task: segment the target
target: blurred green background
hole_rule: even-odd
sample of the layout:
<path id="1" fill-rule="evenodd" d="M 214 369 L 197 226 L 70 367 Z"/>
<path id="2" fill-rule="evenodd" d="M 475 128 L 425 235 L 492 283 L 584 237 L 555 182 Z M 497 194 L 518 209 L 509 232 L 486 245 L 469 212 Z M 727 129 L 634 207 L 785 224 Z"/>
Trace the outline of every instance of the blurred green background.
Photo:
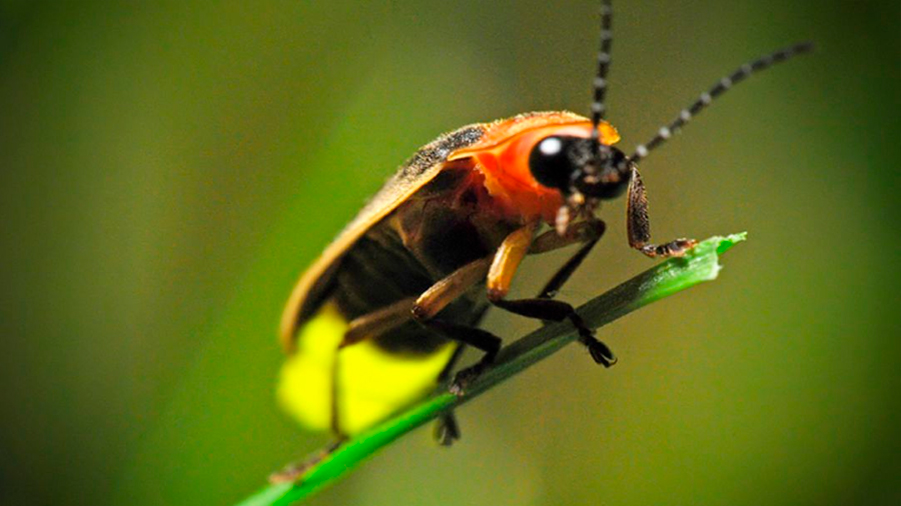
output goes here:
<path id="1" fill-rule="evenodd" d="M 587 113 L 597 34 L 597 1 L 432 1 L 386 5 L 358 2 L 0 2 L 0 408 L 0 503 L 5 504 L 230 504 L 260 487 L 269 472 L 325 444 L 328 436 L 303 433 L 276 408 L 272 392 L 281 357 L 274 329 L 295 278 L 390 173 L 413 151 L 447 129 L 533 110 L 566 109 Z M 609 111 L 628 148 L 644 141 L 706 87 L 747 59 L 797 40 L 816 40 L 818 51 L 752 79 L 704 113 L 677 139 L 642 163 L 657 240 L 749 230 L 750 241 L 729 254 L 721 279 L 646 308 L 601 331 L 621 361 L 609 371 L 595 366 L 582 349 L 572 346 L 460 411 L 464 439 L 450 450 L 435 448 L 428 430 L 420 430 L 383 452 L 311 504 L 411 505 L 728 504 L 898 504 L 901 500 L 901 355 L 898 218 L 901 165 L 901 65 L 898 2 L 765 1 L 617 2 Z M 579 303 L 652 264 L 626 246 L 622 199 L 602 209 L 609 233 L 562 295 Z M 531 293 L 564 257 L 531 260 L 516 290 Z M 520 318 L 492 313 L 485 324 L 510 338 L 533 326 Z"/>

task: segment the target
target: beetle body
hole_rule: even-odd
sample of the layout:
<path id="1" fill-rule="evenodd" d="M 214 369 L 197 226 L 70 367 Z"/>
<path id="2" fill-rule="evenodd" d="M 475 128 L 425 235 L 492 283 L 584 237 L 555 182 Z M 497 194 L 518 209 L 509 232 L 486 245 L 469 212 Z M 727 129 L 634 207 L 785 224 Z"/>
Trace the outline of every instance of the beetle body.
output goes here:
<path id="1" fill-rule="evenodd" d="M 485 351 L 481 362 L 457 375 L 450 390 L 460 395 L 468 380 L 491 364 L 500 346 L 500 338 L 476 327 L 485 310 L 492 305 L 519 315 L 548 321 L 570 321 L 595 362 L 609 367 L 616 360 L 611 352 L 582 321 L 571 305 L 553 298 L 603 234 L 604 224 L 594 215 L 600 201 L 627 194 L 626 217 L 629 246 L 650 257 L 680 256 L 696 243 L 690 239 L 678 239 L 657 245 L 651 242 L 647 195 L 636 165 L 726 91 L 753 74 L 813 48 L 809 42 L 793 45 L 748 62 L 717 82 L 646 143 L 638 145 L 629 157 L 613 146 L 620 138 L 614 127 L 603 121 L 610 55 L 612 11 L 610 0 L 601 0 L 601 34 L 590 119 L 566 112 L 529 113 L 491 123 L 469 125 L 444 135 L 415 152 L 299 279 L 284 311 L 281 326 L 281 342 L 289 357 L 282 371 L 278 395 L 284 407 L 302 423 L 313 429 L 331 429 L 341 440 L 370 427 L 435 387 L 449 372 L 463 344 Z M 524 256 L 580 244 L 535 298 L 507 300 L 511 282 Z M 448 443 L 460 435 L 450 413 L 445 413 L 439 423 L 439 439 Z M 273 476 L 274 481 L 294 480 L 322 456 Z"/>
<path id="2" fill-rule="evenodd" d="M 353 346 L 341 346 L 349 323 L 419 295 L 468 264 L 492 256 L 511 233 L 529 224 L 553 224 L 563 200 L 560 191 L 540 185 L 529 171 L 528 158 L 538 141 L 554 134 L 588 138 L 593 127 L 589 119 L 567 112 L 529 113 L 493 123 L 469 125 L 442 136 L 419 150 L 394 176 L 301 277 L 284 312 L 281 331 L 282 345 L 291 356 L 285 367 L 279 392 L 283 405 L 305 425 L 320 429 L 331 428 L 342 435 L 355 434 L 433 388 L 456 352 L 460 344 L 410 318 L 385 332 L 357 338 Z M 488 305 L 483 277 L 442 308 L 438 315 L 442 321 L 468 327 L 477 325 Z M 620 139 L 614 128 L 603 122 L 601 130 L 603 141 L 609 145 Z"/>

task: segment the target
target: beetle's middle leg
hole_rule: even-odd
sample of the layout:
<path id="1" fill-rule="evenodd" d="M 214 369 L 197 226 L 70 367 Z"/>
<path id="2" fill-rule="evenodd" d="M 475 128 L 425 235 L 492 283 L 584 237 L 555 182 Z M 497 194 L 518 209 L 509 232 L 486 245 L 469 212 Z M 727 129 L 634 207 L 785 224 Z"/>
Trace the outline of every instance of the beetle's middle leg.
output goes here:
<path id="1" fill-rule="evenodd" d="M 533 241 L 527 254 L 537 254 L 562 248 L 575 243 L 583 243 L 579 250 L 562 265 L 546 284 L 536 297 L 542 299 L 553 298 L 556 294 L 569 279 L 604 234 L 606 227 L 603 221 L 596 219 L 592 219 L 574 224 L 564 236 L 560 236 L 555 230 L 550 230 L 539 236 Z"/>
<path id="2" fill-rule="evenodd" d="M 513 232 L 504 241 L 496 254 L 487 278 L 488 298 L 492 304 L 513 313 L 528 317 L 554 321 L 570 320 L 579 332 L 579 339 L 588 349 L 594 361 L 607 367 L 615 363 L 616 359 L 611 350 L 594 336 L 594 331 L 587 326 L 571 305 L 565 302 L 550 299 L 551 295 L 568 279 L 599 239 L 604 230 L 602 222 L 587 221 L 583 226 L 585 243 L 573 257 L 563 265 L 547 284 L 537 298 L 513 300 L 505 300 L 516 270 L 527 252 L 548 251 L 543 249 L 539 240 L 546 236 L 542 236 L 532 242 L 535 227 L 527 226 Z M 559 248 L 577 241 L 578 236 L 568 239 L 564 236 L 557 243 Z"/>
<path id="3" fill-rule="evenodd" d="M 340 345 L 342 347 L 352 345 L 363 340 L 379 336 L 407 322 L 412 319 L 443 334 L 448 328 L 451 333 L 455 327 L 463 327 L 468 330 L 472 327 L 437 320 L 433 317 L 473 286 L 484 279 L 488 271 L 492 258 L 487 257 L 470 262 L 434 284 L 419 296 L 402 299 L 380 309 L 356 318 L 350 322 Z M 496 353 L 497 349 L 492 344 L 483 344 L 482 340 L 455 335 L 450 338 L 488 352 Z"/>
<path id="4" fill-rule="evenodd" d="M 485 364 L 493 361 L 501 345 L 501 340 L 492 334 L 476 327 L 445 321 L 435 316 L 474 285 L 485 279 L 493 257 L 487 257 L 470 262 L 434 284 L 419 296 L 402 299 L 376 311 L 361 316 L 351 321 L 340 345 L 344 347 L 384 334 L 411 320 L 416 321 L 426 328 L 457 342 L 470 345 L 486 353 L 481 362 Z M 439 442 L 444 445 L 449 445 L 460 436 L 459 429 L 452 412 L 447 412 L 439 418 L 435 433 Z M 460 355 L 459 349 L 437 380 L 447 379 L 452 366 Z M 336 424 L 338 417 L 334 412 L 332 424 Z"/>
<path id="5" fill-rule="evenodd" d="M 490 256 L 470 262 L 434 284 L 418 297 L 402 299 L 374 312 L 359 317 L 351 321 L 340 346 L 349 346 L 366 339 L 372 338 L 385 333 L 405 323 L 411 319 L 432 330 L 448 338 L 461 343 L 470 345 L 485 352 L 488 362 L 492 360 L 500 348 L 501 339 L 488 332 L 471 326 L 445 321 L 435 316 L 474 285 L 484 280 L 489 270 L 493 257 Z"/>
<path id="6" fill-rule="evenodd" d="M 486 353 L 476 367 L 481 367 L 493 361 L 501 346 L 501 339 L 491 333 L 475 327 L 452 323 L 434 318 L 438 313 L 476 284 L 482 281 L 488 273 L 492 256 L 470 262 L 436 283 L 417 298 L 409 314 L 423 326 L 457 342 L 470 345 Z M 435 426 L 434 436 L 441 445 L 448 446 L 460 437 L 460 431 L 453 411 L 447 411 L 440 416 Z M 463 348 L 459 348 L 441 374 L 439 380 L 446 379 L 460 355 Z"/>
<path id="7" fill-rule="evenodd" d="M 400 301 L 378 311 L 359 317 L 351 322 L 340 347 L 348 346 L 369 338 L 385 333 L 408 321 L 412 318 L 412 310 L 415 306 L 417 298 L 409 298 Z M 460 430 L 453 411 L 451 410 L 440 415 L 435 423 L 434 436 L 435 440 L 442 446 L 450 446 L 455 441 L 460 439 Z M 464 348 L 459 346 L 450 360 L 437 379 L 439 383 L 446 381 L 454 365 L 458 360 Z M 333 413 L 333 424 L 337 418 L 337 413 Z M 338 409 L 334 405 L 332 409 Z"/>
<path id="8" fill-rule="evenodd" d="M 487 364 L 492 362 L 501 346 L 501 339 L 491 333 L 473 326 L 446 321 L 435 317 L 442 310 L 476 284 L 484 280 L 489 270 L 493 257 L 485 257 L 463 266 L 435 284 L 417 298 L 411 312 L 413 319 L 425 327 L 455 341 L 475 347 L 485 353 L 480 363 Z"/>

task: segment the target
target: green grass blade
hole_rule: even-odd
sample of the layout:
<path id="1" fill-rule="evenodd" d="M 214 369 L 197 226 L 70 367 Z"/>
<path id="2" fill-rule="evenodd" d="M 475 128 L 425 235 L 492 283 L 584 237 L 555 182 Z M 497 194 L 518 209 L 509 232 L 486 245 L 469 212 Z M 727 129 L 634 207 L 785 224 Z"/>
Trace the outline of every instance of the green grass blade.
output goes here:
<path id="1" fill-rule="evenodd" d="M 577 334 L 568 322 L 543 326 L 500 351 L 495 363 L 467 387 L 465 395 L 459 397 L 446 393 L 446 388 L 347 442 L 326 459 L 305 473 L 300 483 L 271 485 L 243 501 L 237 506 L 266 506 L 291 504 L 310 496 L 349 472 L 369 456 L 403 435 L 435 418 L 441 413 L 466 402 L 537 362 L 549 356 L 577 338 Z M 746 233 L 723 236 L 714 236 L 700 243 L 683 257 L 667 260 L 581 306 L 577 311 L 591 328 L 598 328 L 648 304 L 702 282 L 715 279 L 720 269 L 718 256 L 745 239 Z"/>

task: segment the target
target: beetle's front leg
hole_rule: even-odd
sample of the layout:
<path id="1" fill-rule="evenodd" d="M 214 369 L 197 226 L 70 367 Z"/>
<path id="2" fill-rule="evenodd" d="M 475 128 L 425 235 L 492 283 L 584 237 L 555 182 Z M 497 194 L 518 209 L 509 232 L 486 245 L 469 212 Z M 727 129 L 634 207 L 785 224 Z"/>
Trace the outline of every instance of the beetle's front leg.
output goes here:
<path id="1" fill-rule="evenodd" d="M 659 245 L 650 243 L 650 228 L 647 193 L 637 168 L 633 166 L 628 191 L 627 226 L 629 245 L 650 257 L 664 257 L 681 256 L 696 244 L 697 240 L 681 238 Z"/>

